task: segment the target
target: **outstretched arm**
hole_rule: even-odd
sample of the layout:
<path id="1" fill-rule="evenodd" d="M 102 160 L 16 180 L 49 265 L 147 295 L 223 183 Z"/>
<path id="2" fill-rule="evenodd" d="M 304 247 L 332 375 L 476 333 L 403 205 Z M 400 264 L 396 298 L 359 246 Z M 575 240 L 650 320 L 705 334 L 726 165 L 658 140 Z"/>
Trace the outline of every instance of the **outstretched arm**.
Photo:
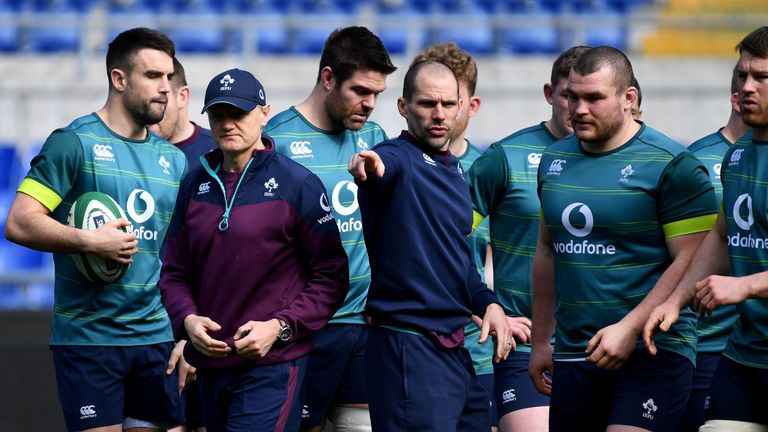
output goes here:
<path id="1" fill-rule="evenodd" d="M 352 156 L 348 163 L 348 171 L 352 176 L 361 181 L 367 180 L 369 174 L 372 174 L 379 178 L 383 177 L 385 172 L 385 166 L 379 155 L 375 152 L 370 150 L 364 150 Z"/>

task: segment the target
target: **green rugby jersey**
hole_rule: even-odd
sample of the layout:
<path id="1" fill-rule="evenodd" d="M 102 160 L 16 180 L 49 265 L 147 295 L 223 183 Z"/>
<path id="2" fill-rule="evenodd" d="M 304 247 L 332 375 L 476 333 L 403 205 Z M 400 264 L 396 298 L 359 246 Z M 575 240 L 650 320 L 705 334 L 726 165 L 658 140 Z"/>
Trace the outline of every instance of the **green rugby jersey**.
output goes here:
<path id="1" fill-rule="evenodd" d="M 725 155 L 721 172 L 724 187 L 723 210 L 726 217 L 729 256 L 732 275 L 738 277 L 763 272 L 768 268 L 768 181 L 768 142 L 752 140 L 751 134 L 747 134 L 734 144 Z M 768 298 L 751 298 L 737 305 L 739 316 L 724 352 L 726 356 L 743 365 L 759 368 L 768 368 Z"/>
<path id="2" fill-rule="evenodd" d="M 697 351 L 708 353 L 721 353 L 724 349 L 730 334 L 737 319 L 736 305 L 725 305 L 715 309 L 711 316 L 699 317 L 697 325 L 698 340 Z M 710 178 L 716 193 L 718 203 L 722 202 L 722 194 L 723 188 L 720 176 L 723 157 L 732 144 L 723 135 L 721 129 L 694 142 L 688 148 L 708 169 Z"/>
<path id="3" fill-rule="evenodd" d="M 173 145 L 152 134 L 143 140 L 130 140 L 118 135 L 107 127 L 95 113 L 76 119 L 66 127 L 52 132 L 40 152 L 32 161 L 30 170 L 18 190 L 36 199 L 50 210 L 57 221 L 66 224 L 71 204 L 84 192 L 97 191 L 110 195 L 124 210 L 139 241 L 139 250 L 125 275 L 118 281 L 105 285 L 97 285 L 90 282 L 77 270 L 70 254 L 55 253 L 55 297 L 51 345 L 138 345 L 174 341 L 168 316 L 162 304 L 157 285 L 161 266 L 159 251 L 172 215 L 180 181 L 187 170 L 187 161 L 183 153 Z"/>
<path id="4" fill-rule="evenodd" d="M 538 234 L 539 202 L 536 192 L 537 171 L 543 150 L 557 140 L 542 123 L 523 129 L 491 145 L 469 170 L 468 176 L 475 213 L 475 223 L 490 216 L 490 229 L 494 271 L 494 291 L 509 316 L 531 318 L 531 275 Z M 517 346 L 517 351 L 530 352 L 530 344 Z"/>
<path id="5" fill-rule="evenodd" d="M 492 364 L 494 348 L 491 337 L 483 344 L 478 344 L 480 336 L 480 330 L 475 324 L 470 321 L 465 327 L 465 346 L 468 350 L 471 356 L 476 374 L 480 375 L 493 374 L 493 364 Z M 472 259 L 475 264 L 482 279 L 485 281 L 485 262 L 487 254 L 487 250 L 490 240 L 489 230 L 487 221 L 483 221 L 473 232 L 469 237 Z M 468 147 L 464 154 L 458 158 L 466 173 L 478 158 L 482 155 L 482 151 L 473 145 L 468 140 Z"/>
<path id="6" fill-rule="evenodd" d="M 637 134 L 621 147 L 601 154 L 587 154 L 574 134 L 546 148 L 542 157 L 539 175 L 539 193 L 541 198 L 543 217 L 551 235 L 555 270 L 555 359 L 583 359 L 588 341 L 601 329 L 619 321 L 640 303 L 672 262 L 665 239 L 710 230 L 716 217 L 715 195 L 703 165 L 684 147 L 643 124 Z M 689 307 L 681 311 L 679 321 L 667 332 L 657 336 L 656 346 L 685 356 L 695 364 L 696 316 Z M 642 340 L 637 340 L 637 349 L 643 349 Z"/>
<path id="7" fill-rule="evenodd" d="M 272 117 L 263 132 L 274 139 L 277 151 L 304 165 L 321 179 L 330 198 L 333 214 L 339 228 L 343 246 L 348 255 L 350 275 L 350 289 L 341 307 L 331 319 L 329 323 L 365 323 L 363 313 L 370 283 L 370 268 L 363 236 L 361 217 L 357 197 L 357 186 L 347 170 L 348 160 L 357 152 L 371 148 L 376 144 L 387 139 L 386 134 L 379 125 L 373 122 L 368 122 L 358 131 L 345 130 L 333 133 L 315 127 L 298 112 L 294 106 Z"/>

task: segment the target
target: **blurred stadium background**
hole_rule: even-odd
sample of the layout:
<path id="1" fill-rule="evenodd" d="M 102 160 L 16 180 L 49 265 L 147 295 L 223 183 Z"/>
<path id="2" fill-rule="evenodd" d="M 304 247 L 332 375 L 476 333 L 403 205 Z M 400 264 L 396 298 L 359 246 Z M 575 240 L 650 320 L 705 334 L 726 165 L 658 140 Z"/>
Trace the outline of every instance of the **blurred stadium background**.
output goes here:
<path id="1" fill-rule="evenodd" d="M 422 48 L 436 42 L 454 41 L 475 56 L 479 67 L 478 95 L 484 100 L 479 115 L 473 119 L 467 136 L 482 147 L 518 129 L 548 118 L 549 110 L 541 94 L 557 53 L 574 45 L 612 45 L 625 51 L 632 61 L 643 92 L 644 121 L 686 144 L 723 126 L 729 111 L 729 79 L 736 57 L 733 46 L 752 29 L 768 23 L 768 2 L 761 0 L 0 0 L 0 228 L 4 227 L 7 211 L 30 161 L 50 131 L 102 106 L 107 88 L 104 58 L 107 43 L 123 29 L 144 25 L 164 31 L 175 41 L 179 58 L 185 66 L 192 91 L 191 117 L 205 127 L 208 121 L 198 113 L 209 77 L 231 66 L 250 70 L 264 83 L 273 114 L 303 100 L 314 85 L 319 54 L 328 32 L 337 27 L 365 24 L 381 37 L 400 70 L 391 76 L 372 116 L 392 137 L 404 126 L 394 106 L 410 59 Z M 0 328 L 4 328 L 0 351 L 14 366 L 0 368 L 4 390 L 0 394 L 0 430 L 63 430 L 47 348 L 48 321 L 53 300 L 51 255 L 32 251 L 0 238 Z"/>

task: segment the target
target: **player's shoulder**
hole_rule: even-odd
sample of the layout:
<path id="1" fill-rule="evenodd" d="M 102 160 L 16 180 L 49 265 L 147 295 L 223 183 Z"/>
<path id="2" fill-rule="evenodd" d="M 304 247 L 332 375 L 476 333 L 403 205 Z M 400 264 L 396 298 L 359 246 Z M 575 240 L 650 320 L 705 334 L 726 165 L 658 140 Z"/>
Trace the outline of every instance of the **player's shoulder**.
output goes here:
<path id="1" fill-rule="evenodd" d="M 721 134 L 719 130 L 703 137 L 695 141 L 688 146 L 688 150 L 694 153 L 707 152 L 708 150 L 712 150 L 720 147 L 727 148 L 728 146 Z"/>
<path id="2" fill-rule="evenodd" d="M 682 154 L 690 154 L 689 150 L 677 141 L 657 130 L 644 124 L 636 137 L 637 141 L 645 145 L 640 151 L 647 155 L 649 151 L 672 159 Z"/>
<path id="3" fill-rule="evenodd" d="M 296 127 L 295 122 L 304 120 L 294 107 L 291 107 L 273 116 L 268 122 L 264 129 L 265 133 L 281 131 L 288 127 Z"/>
<path id="4" fill-rule="evenodd" d="M 493 143 L 503 147 L 510 147 L 530 145 L 538 146 L 539 145 L 548 145 L 557 140 L 547 130 L 543 122 L 519 130 Z"/>

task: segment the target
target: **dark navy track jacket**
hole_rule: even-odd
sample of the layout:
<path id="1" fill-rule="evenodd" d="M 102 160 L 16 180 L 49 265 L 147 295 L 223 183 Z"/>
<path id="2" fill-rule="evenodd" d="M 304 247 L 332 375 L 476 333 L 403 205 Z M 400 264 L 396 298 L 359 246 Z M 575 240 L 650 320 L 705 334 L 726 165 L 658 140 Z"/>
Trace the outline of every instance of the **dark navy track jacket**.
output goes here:
<path id="1" fill-rule="evenodd" d="M 443 152 L 425 146 L 404 130 L 399 138 L 382 142 L 373 148 L 385 164 L 384 178 L 369 176 L 365 182 L 357 182 L 360 187 L 358 194 L 363 222 L 364 235 L 371 265 L 372 277 L 366 310 L 374 322 L 445 336 L 452 335 L 464 326 L 472 313 L 482 317 L 489 304 L 498 302 L 494 294 L 482 281 L 470 258 L 470 249 L 467 239 L 472 227 L 472 205 L 466 180 L 460 162 L 447 151 Z"/>

